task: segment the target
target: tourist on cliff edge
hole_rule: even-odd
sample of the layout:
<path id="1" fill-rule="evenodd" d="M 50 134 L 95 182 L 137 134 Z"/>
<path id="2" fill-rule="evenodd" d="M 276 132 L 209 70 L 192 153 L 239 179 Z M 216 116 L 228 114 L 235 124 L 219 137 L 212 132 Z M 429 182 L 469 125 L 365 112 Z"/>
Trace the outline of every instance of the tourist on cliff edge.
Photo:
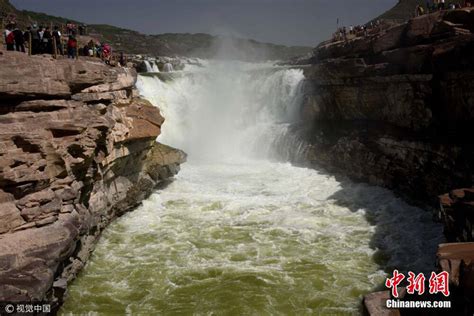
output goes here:
<path id="1" fill-rule="evenodd" d="M 19 26 L 15 26 L 15 28 L 13 32 L 14 36 L 14 40 L 16 49 L 16 51 L 20 51 L 24 53 L 25 53 L 25 47 L 24 45 L 25 41 L 23 32 L 17 27 Z"/>
<path id="2" fill-rule="evenodd" d="M 38 28 L 36 24 L 33 24 L 33 25 L 30 31 L 31 41 L 31 46 L 32 44 L 31 50 L 33 55 L 41 53 L 40 52 L 40 34 L 38 30 Z"/>
<path id="3" fill-rule="evenodd" d="M 43 45 L 43 53 L 51 54 L 53 53 L 52 44 L 52 35 L 49 27 L 46 27 L 43 34 L 43 41 L 42 39 Z"/>
<path id="4" fill-rule="evenodd" d="M 56 42 L 57 53 L 61 54 L 59 55 L 64 55 L 63 49 L 63 45 L 61 39 L 61 33 L 58 26 L 55 26 L 52 35 Z"/>
<path id="5" fill-rule="evenodd" d="M 72 58 L 72 59 L 76 58 L 77 42 L 78 41 L 74 38 L 75 37 L 71 35 L 70 34 L 69 39 L 67 44 L 68 58 Z"/>
<path id="6" fill-rule="evenodd" d="M 9 51 L 13 51 L 14 49 L 14 34 L 12 30 L 12 26 L 10 23 L 6 28 L 4 32 L 4 36 L 7 50 Z"/>

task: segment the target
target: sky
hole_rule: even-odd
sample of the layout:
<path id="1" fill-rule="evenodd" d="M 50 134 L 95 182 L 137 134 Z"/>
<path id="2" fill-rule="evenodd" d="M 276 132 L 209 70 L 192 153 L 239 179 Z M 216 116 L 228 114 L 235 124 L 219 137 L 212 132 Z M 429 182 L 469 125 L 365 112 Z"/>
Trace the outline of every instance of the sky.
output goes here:
<path id="1" fill-rule="evenodd" d="M 9 0 L 16 8 L 47 13 L 52 15 L 65 17 L 91 24 L 109 24 L 138 31 L 147 34 L 174 33 L 194 33 L 227 34 L 278 44 L 313 46 L 329 38 L 336 28 L 338 19 L 340 25 L 350 26 L 365 23 L 395 5 L 398 0 L 75 0 Z"/>

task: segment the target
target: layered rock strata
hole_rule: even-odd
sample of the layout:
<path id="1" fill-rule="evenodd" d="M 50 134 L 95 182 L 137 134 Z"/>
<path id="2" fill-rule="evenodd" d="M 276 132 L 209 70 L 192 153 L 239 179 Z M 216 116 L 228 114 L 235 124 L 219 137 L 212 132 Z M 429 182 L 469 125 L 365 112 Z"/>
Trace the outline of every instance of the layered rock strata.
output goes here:
<path id="1" fill-rule="evenodd" d="M 101 232 L 114 218 L 135 207 L 157 187 L 178 172 L 180 164 L 185 161 L 185 153 L 155 142 L 164 120 L 158 109 L 139 97 L 134 89 L 136 74 L 134 70 L 123 68 L 113 68 L 91 60 L 57 60 L 41 56 L 30 56 L 14 52 L 0 52 L 0 166 L 0 301 L 51 301 L 60 303 L 67 285 L 85 264 Z"/>
<path id="2" fill-rule="evenodd" d="M 469 188 L 473 186 L 474 150 L 474 52 L 474 9 L 468 8 L 433 13 L 412 19 L 370 36 L 357 38 L 347 41 L 322 43 L 315 49 L 311 58 L 296 61 L 306 74 L 304 105 L 301 109 L 301 121 L 291 128 L 291 143 L 296 145 L 291 158 L 294 162 L 314 164 L 349 176 L 355 179 L 391 188 L 412 201 L 436 208 L 440 194 L 441 205 L 437 217 L 444 225 L 449 244 L 440 245 L 438 253 L 438 269 L 450 272 L 453 308 L 449 312 L 468 315 L 474 311 L 473 255 L 474 249 L 472 243 L 455 243 L 473 241 L 473 189 L 452 190 L 456 188 Z M 372 315 L 418 314 L 415 310 L 388 310 L 384 305 L 391 293 L 387 291 L 367 295 L 364 300 L 366 311 Z M 418 297 L 406 295 L 403 300 L 427 300 L 446 299 L 433 296 Z"/>
<path id="3" fill-rule="evenodd" d="M 437 196 L 454 188 L 471 186 L 473 178 L 474 146 L 471 137 L 474 131 L 474 36 L 474 10 L 466 9 L 434 13 L 416 18 L 372 36 L 354 39 L 347 42 L 326 42 L 316 48 L 308 66 L 303 68 L 307 79 L 305 103 L 301 111 L 303 122 L 293 129 L 308 144 L 301 159 L 331 169 L 340 170 L 354 178 L 393 189 L 416 201 L 436 206 Z"/>

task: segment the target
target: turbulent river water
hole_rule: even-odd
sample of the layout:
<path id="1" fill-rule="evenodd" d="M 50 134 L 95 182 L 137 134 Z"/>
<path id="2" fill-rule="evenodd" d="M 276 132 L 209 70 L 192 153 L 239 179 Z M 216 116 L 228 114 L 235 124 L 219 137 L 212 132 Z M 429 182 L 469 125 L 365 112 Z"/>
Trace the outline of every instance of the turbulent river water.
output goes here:
<path id="1" fill-rule="evenodd" d="M 320 171 L 296 167 L 277 160 L 275 147 L 279 138 L 284 137 L 289 123 L 296 118 L 304 76 L 300 70 L 239 63 L 211 62 L 168 75 L 141 75 L 137 84 L 142 95 L 161 109 L 166 119 L 159 141 L 185 150 L 189 155 L 189 160 L 170 185 L 156 192 L 136 210 L 120 218 L 105 231 L 92 257 L 79 277 L 70 287 L 68 299 L 60 312 L 64 315 L 93 312 L 102 315 L 190 315 L 308 315 L 313 314 L 334 315 L 359 314 L 361 297 L 382 284 L 388 270 L 395 268 L 423 272 L 432 270 L 434 258 L 425 254 L 434 252 L 441 235 L 441 228 L 432 222 L 430 213 L 408 205 L 385 189 L 347 181 L 339 182 L 332 176 Z"/>

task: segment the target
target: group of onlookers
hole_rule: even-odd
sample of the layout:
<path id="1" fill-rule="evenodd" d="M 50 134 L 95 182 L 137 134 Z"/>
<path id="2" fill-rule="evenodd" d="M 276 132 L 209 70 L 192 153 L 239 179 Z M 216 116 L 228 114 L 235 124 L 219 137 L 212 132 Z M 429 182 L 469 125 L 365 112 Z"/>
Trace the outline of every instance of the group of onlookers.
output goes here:
<path id="1" fill-rule="evenodd" d="M 74 36 L 78 34 L 81 35 L 86 35 L 87 26 L 84 24 L 79 25 L 79 26 L 73 23 L 68 21 L 66 24 L 66 32 L 68 36 L 72 35 Z"/>
<path id="2" fill-rule="evenodd" d="M 56 53 L 63 55 L 63 46 L 61 40 L 61 32 L 58 26 L 55 26 L 53 31 L 48 27 L 38 26 L 35 24 L 29 27 L 28 26 L 26 31 L 22 31 L 14 22 L 7 25 L 3 35 L 7 50 L 13 51 L 14 50 L 24 52 L 26 52 L 26 47 L 32 55 L 41 54 L 54 54 L 54 48 L 56 48 Z"/>
<path id="3" fill-rule="evenodd" d="M 365 25 L 350 26 L 348 29 L 344 26 L 337 29 L 336 33 L 333 34 L 332 41 L 346 41 L 351 38 L 360 37 L 366 37 L 372 34 L 377 33 L 384 28 L 383 23 L 379 20 L 369 23 Z M 465 7 L 471 7 L 474 2 L 474 0 L 465 0 L 462 4 L 458 2 L 454 2 L 443 0 L 427 0 L 425 7 L 421 5 L 417 5 L 415 11 L 415 16 L 420 16 L 426 13 L 430 13 L 441 10 L 454 9 Z"/>
<path id="4" fill-rule="evenodd" d="M 451 10 L 458 9 L 464 7 L 471 7 L 472 5 L 472 1 L 470 0 L 464 0 L 462 4 L 459 2 L 455 2 L 443 0 L 427 0 L 424 8 L 422 5 L 417 5 L 415 11 L 415 16 L 420 16 L 425 14 L 426 13 L 431 13 L 437 11 L 450 9 Z"/>
<path id="5" fill-rule="evenodd" d="M 66 26 L 66 30 L 67 40 L 63 40 L 63 35 L 60 30 L 59 26 L 54 26 L 53 30 L 48 27 L 38 26 L 37 24 L 33 24 L 24 31 L 21 30 L 16 23 L 13 22 L 6 25 L 3 35 L 7 50 L 12 51 L 27 52 L 32 55 L 43 54 L 52 54 L 63 55 L 67 54 L 68 58 L 77 58 L 79 55 L 93 57 L 99 57 L 107 63 L 109 63 L 112 55 L 112 49 L 110 45 L 97 43 L 92 40 L 81 49 L 76 38 L 76 25 L 69 23 Z M 85 34 L 85 29 L 82 24 L 79 28 L 79 35 Z"/>
<path id="6" fill-rule="evenodd" d="M 80 52 L 82 56 L 96 57 L 100 57 L 106 62 L 110 61 L 110 58 L 112 54 L 112 49 L 110 45 L 108 44 L 102 44 L 95 42 L 92 40 L 90 40 L 89 43 L 84 46 Z"/>
<path id="7" fill-rule="evenodd" d="M 338 28 L 337 32 L 333 34 L 333 41 L 346 41 L 352 37 L 366 37 L 370 34 L 379 31 L 382 24 L 380 20 L 369 23 L 365 25 L 361 25 L 351 26 L 347 29 L 345 26 Z"/>

